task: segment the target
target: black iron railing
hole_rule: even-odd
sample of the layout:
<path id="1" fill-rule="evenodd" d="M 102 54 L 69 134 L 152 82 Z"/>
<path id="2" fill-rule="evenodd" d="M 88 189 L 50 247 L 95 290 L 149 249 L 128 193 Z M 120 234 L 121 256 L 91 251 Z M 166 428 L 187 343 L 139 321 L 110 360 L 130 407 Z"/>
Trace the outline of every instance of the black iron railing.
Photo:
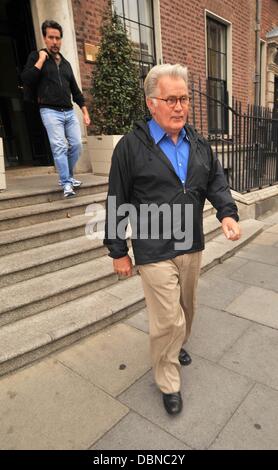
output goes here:
<path id="1" fill-rule="evenodd" d="M 272 185 L 278 183 L 278 120 L 271 110 L 260 106 L 248 105 L 245 111 L 242 110 L 242 104 L 233 98 L 231 106 L 210 96 L 202 90 L 201 79 L 197 82 L 191 80 L 191 110 L 189 120 L 197 130 L 209 140 L 215 153 L 219 158 L 231 188 L 242 193 Z M 217 124 L 213 132 L 209 120 L 213 112 Z"/>

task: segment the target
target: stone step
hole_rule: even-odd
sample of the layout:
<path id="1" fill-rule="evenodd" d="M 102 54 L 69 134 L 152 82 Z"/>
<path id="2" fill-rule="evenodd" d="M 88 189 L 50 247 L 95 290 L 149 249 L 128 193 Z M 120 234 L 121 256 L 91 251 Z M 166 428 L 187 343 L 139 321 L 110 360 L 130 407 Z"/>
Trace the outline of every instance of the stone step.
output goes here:
<path id="1" fill-rule="evenodd" d="M 50 273 L 12 285 L 0 289 L 0 296 L 1 300 L 0 309 L 0 326 L 57 306 L 101 289 L 117 281 L 117 276 L 113 271 L 111 259 L 107 256 L 99 258 L 54 272 Z"/>
<path id="2" fill-rule="evenodd" d="M 104 206 L 106 198 L 106 193 L 99 193 L 86 196 L 78 196 L 74 198 L 70 198 L 57 201 L 9 209 L 0 211 L 0 231 L 23 227 L 31 225 L 64 218 L 71 217 L 77 215 L 84 214 L 87 207 L 92 204 L 99 204 Z"/>
<path id="3" fill-rule="evenodd" d="M 56 219 L 53 221 L 44 222 L 35 224 L 35 225 L 0 231 L 0 256 L 2 256 L 17 252 L 34 248 L 44 245 L 82 236 L 85 232 L 85 225 L 89 223 L 91 219 L 90 214 L 86 215 L 82 215 L 72 216 L 61 219 Z M 206 240 L 210 240 L 209 230 L 206 230 L 206 219 L 215 212 L 210 203 L 206 203 L 204 210 L 204 229 L 206 236 Z M 213 220 L 215 221 L 211 225 L 214 230 L 217 223 L 217 220 L 214 215 Z"/>
<path id="4" fill-rule="evenodd" d="M 220 223 L 216 217 L 214 213 L 211 215 L 209 215 L 203 218 L 203 229 L 205 238 L 205 242 L 207 242 L 214 238 L 217 235 L 222 232 L 222 227 Z"/>
<path id="5" fill-rule="evenodd" d="M 216 213 L 215 209 L 213 207 L 210 202 L 206 200 L 204 207 L 203 213 L 203 217 L 205 218 L 211 215 Z"/>
<path id="6" fill-rule="evenodd" d="M 28 250 L 40 246 L 82 236 L 85 232 L 85 226 L 90 220 L 90 214 L 86 215 L 80 215 L 71 217 L 67 217 L 63 219 L 56 219 L 53 221 L 39 223 L 32 226 L 21 227 L 16 229 L 4 230 L 0 233 L 0 256 L 6 255 L 24 250 Z M 205 205 L 204 212 L 204 230 L 206 235 L 205 219 L 215 212 L 212 206 L 209 203 Z M 214 224 L 218 224 L 216 219 L 214 216 Z"/>
<path id="7" fill-rule="evenodd" d="M 98 208 L 97 214 L 89 212 L 85 215 L 74 216 L 56 220 L 10 230 L 5 230 L 0 232 L 0 255 L 2 256 L 21 251 L 43 246 L 61 241 L 72 239 L 79 237 L 85 234 L 86 226 L 88 224 L 95 229 L 99 230 L 99 224 L 103 224 L 105 209 Z M 94 228 L 92 222 L 92 218 L 93 216 L 96 223 Z"/>
<path id="8" fill-rule="evenodd" d="M 85 231 L 85 226 L 89 219 L 84 215 L 79 216 L 69 217 L 63 219 L 59 219 L 42 223 L 15 229 L 2 231 L 0 233 L 0 256 L 2 256 L 17 252 L 34 248 L 70 239 L 84 235 Z"/>
<path id="9" fill-rule="evenodd" d="M 69 345 L 81 338 L 93 333 L 116 321 L 121 320 L 144 306 L 144 298 L 139 275 L 136 275 L 129 279 L 118 282 L 86 296 L 73 300 L 68 297 L 68 302 L 37 314 L 17 321 L 0 328 L 0 376 L 45 356 L 54 351 Z M 263 230 L 264 223 L 252 219 L 241 222 L 242 236 L 239 241 L 233 242 L 226 240 L 222 234 L 214 240 L 207 243 L 203 256 L 201 274 L 234 254 L 255 237 Z M 111 260 L 107 256 L 107 261 L 111 264 Z"/>
<path id="10" fill-rule="evenodd" d="M 107 254 L 107 250 L 103 245 L 102 239 L 98 240 L 90 240 L 84 235 L 80 237 L 28 250 L 22 251 L 20 254 L 16 253 L 1 257 L 0 274 L 0 288 L 53 272 L 72 266 L 103 256 Z"/>
<path id="11" fill-rule="evenodd" d="M 244 246 L 257 236 L 263 231 L 264 227 L 264 222 L 253 219 L 247 219 L 240 222 L 242 234 L 240 239 L 233 242 L 225 238 L 224 233 L 216 237 L 207 244 L 203 254 L 202 261 L 202 265 L 201 269 L 203 273 L 217 264 L 222 262 L 226 259 L 232 256 Z"/>
<path id="12" fill-rule="evenodd" d="M 5 374 L 47 355 L 51 352 L 69 345 L 83 337 L 96 332 L 107 325 L 126 317 L 144 306 L 144 297 L 139 275 L 133 277 L 76 300 L 64 304 L 60 306 L 0 328 L 0 375 Z"/>
<path id="13" fill-rule="evenodd" d="M 51 202 L 60 200 L 60 201 L 64 200 L 62 188 L 58 184 L 58 176 L 53 177 L 49 180 L 48 174 L 43 177 L 39 176 L 30 178 L 26 177 L 18 178 L 10 180 L 11 184 L 8 183 L 8 189 L 0 194 L 0 211 L 15 208 Z M 80 188 L 76 189 L 77 196 L 84 196 L 99 193 L 107 192 L 108 186 L 108 178 L 88 174 L 78 176 L 83 182 Z"/>
<path id="14" fill-rule="evenodd" d="M 20 252 L 20 264 L 19 261 L 19 253 L 13 253 L 1 257 L 0 276 L 0 288 L 42 275 L 47 273 L 52 272 L 87 261 L 105 255 L 107 251 L 102 242 L 102 237 L 95 240 L 89 239 L 84 235 L 85 229 L 84 225 L 89 219 L 84 217 L 81 227 L 83 232 L 83 235 L 75 238 L 37 247 L 32 249 L 27 249 Z M 204 219 L 204 230 L 206 242 L 208 241 L 221 231 L 221 226 L 214 214 Z M 104 222 L 105 212 L 104 211 L 98 216 L 99 226 Z"/>

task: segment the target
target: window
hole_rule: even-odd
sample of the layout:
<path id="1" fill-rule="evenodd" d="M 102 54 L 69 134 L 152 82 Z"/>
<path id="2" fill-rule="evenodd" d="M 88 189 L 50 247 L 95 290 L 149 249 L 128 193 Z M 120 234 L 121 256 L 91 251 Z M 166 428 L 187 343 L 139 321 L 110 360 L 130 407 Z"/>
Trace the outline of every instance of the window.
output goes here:
<path id="1" fill-rule="evenodd" d="M 118 15 L 122 18 L 134 46 L 135 53 L 134 60 L 139 63 L 140 77 L 142 87 L 145 78 L 148 72 L 156 63 L 153 12 L 153 0 L 114 0 L 114 6 Z"/>
<path id="2" fill-rule="evenodd" d="M 208 94 L 212 99 L 208 99 L 208 120 L 209 132 L 214 134 L 221 133 L 228 133 L 228 108 L 224 105 L 228 105 L 227 78 L 227 26 L 209 17 L 207 17 L 207 52 L 208 74 L 207 89 L 208 87 Z"/>

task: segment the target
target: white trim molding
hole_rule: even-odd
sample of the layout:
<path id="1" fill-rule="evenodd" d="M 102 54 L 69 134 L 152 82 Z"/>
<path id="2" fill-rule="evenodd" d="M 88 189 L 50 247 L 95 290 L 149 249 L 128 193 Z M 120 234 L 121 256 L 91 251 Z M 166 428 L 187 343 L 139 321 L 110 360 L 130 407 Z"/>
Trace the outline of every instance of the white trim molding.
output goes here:
<path id="1" fill-rule="evenodd" d="M 267 71 L 266 60 L 266 41 L 260 39 L 260 46 L 262 51 L 261 56 L 260 78 L 260 94 L 261 100 L 260 105 L 265 107 L 266 103 L 266 75 Z"/>
<path id="2" fill-rule="evenodd" d="M 160 12 L 160 0 L 153 0 L 153 16 L 154 26 L 155 44 L 156 60 L 157 64 L 163 64 L 162 45 L 161 27 Z"/>
<path id="3" fill-rule="evenodd" d="M 0 138 L 0 191 L 4 189 L 6 189 L 6 183 L 5 170 L 4 157 L 3 140 L 4 139 Z"/>

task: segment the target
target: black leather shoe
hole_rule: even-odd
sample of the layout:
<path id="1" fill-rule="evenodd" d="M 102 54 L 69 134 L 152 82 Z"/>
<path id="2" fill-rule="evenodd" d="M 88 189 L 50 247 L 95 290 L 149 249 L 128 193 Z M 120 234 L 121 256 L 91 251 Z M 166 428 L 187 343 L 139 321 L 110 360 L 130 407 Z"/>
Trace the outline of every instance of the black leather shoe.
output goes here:
<path id="1" fill-rule="evenodd" d="M 173 393 L 167 394 L 163 393 L 163 400 L 164 406 L 168 414 L 173 415 L 180 413 L 182 409 L 183 405 L 183 404 L 180 392 L 176 392 L 178 393 Z"/>
<path id="2" fill-rule="evenodd" d="M 179 361 L 182 366 L 186 366 L 190 364 L 192 361 L 191 357 L 190 356 L 186 351 L 185 349 L 181 348 L 179 355 Z"/>

